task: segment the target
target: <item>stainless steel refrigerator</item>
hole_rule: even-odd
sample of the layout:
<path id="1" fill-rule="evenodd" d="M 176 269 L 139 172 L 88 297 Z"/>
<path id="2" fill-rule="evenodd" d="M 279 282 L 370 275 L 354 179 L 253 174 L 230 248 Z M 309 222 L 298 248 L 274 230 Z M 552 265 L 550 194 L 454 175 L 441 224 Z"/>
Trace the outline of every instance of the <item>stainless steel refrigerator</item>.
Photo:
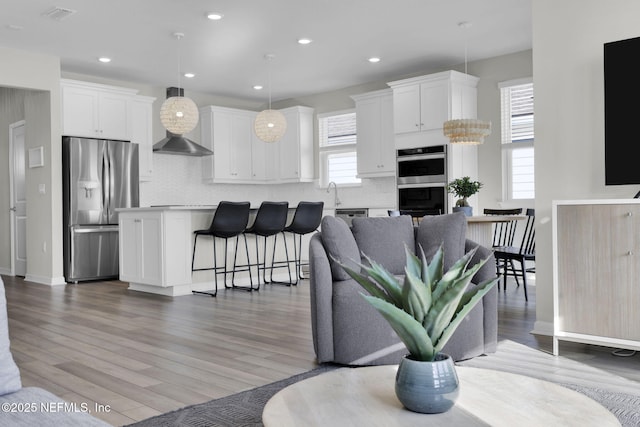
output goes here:
<path id="1" fill-rule="evenodd" d="M 113 278 L 118 277 L 119 270 L 118 259 L 118 217 L 117 208 L 139 207 L 138 145 L 124 141 L 118 141 L 82 138 L 64 136 L 62 141 L 63 151 L 63 218 L 64 274 L 67 282 Z"/>

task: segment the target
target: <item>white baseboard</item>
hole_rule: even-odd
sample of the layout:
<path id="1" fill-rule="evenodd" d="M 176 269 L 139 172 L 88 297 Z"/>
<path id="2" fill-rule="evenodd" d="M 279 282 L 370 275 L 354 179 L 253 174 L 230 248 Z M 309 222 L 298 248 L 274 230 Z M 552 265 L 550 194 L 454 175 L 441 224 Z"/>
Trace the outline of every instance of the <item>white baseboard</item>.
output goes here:
<path id="1" fill-rule="evenodd" d="M 129 282 L 129 290 L 156 294 L 175 297 L 187 295 L 192 295 L 192 291 L 211 291 L 214 289 L 215 285 L 213 281 L 204 281 L 200 282 L 165 287 L 131 282 Z M 235 285 L 248 288 L 250 285 L 249 277 L 239 277 Z M 289 280 L 288 274 L 284 273 L 280 274 L 274 274 L 274 280 L 287 281 Z M 218 291 L 224 291 L 225 289 L 223 280 L 219 278 Z M 295 280 L 295 276 L 293 276 L 291 280 Z M 257 286 L 256 282 L 253 287 Z"/>
<path id="2" fill-rule="evenodd" d="M 37 283 L 45 285 L 52 286 L 66 285 L 65 279 L 63 276 L 57 277 L 52 277 L 42 276 L 27 274 L 24 279 L 25 281 Z"/>
<path id="3" fill-rule="evenodd" d="M 553 336 L 554 334 L 554 326 L 552 322 L 538 321 L 537 320 L 534 324 L 534 328 L 531 332 L 531 333 L 536 335 Z"/>
<path id="4" fill-rule="evenodd" d="M 4 268 L 0 267 L 0 274 L 5 275 L 12 275 L 11 273 L 11 269 L 9 268 Z"/>

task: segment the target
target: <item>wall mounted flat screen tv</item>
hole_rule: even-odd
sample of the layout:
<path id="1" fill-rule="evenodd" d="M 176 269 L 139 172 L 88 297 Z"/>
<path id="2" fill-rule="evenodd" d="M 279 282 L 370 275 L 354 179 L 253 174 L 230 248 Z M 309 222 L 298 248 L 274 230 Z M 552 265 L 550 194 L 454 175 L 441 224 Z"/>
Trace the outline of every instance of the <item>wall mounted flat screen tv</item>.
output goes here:
<path id="1" fill-rule="evenodd" d="M 637 131 L 640 121 L 640 85 L 638 81 L 639 70 L 637 65 L 640 54 L 640 37 L 604 44 L 605 131 L 605 185 L 640 184 L 640 137 Z"/>

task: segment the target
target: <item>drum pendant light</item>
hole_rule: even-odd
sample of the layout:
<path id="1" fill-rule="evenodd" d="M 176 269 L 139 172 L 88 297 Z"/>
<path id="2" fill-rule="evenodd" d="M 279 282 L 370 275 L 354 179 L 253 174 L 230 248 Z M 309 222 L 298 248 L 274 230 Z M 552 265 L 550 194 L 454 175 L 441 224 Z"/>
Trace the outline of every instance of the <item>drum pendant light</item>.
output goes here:
<path id="1" fill-rule="evenodd" d="M 256 117 L 254 124 L 254 131 L 257 137 L 264 142 L 271 143 L 279 141 L 286 131 L 287 124 L 284 115 L 279 111 L 271 109 L 271 86 L 270 63 L 276 55 L 268 54 L 265 57 L 269 63 L 268 68 L 268 90 L 269 92 L 268 109 L 260 112 Z"/>
<path id="2" fill-rule="evenodd" d="M 191 132 L 197 125 L 199 118 L 198 109 L 194 101 L 186 97 L 178 95 L 167 98 L 163 103 L 160 110 L 160 120 L 165 129 L 175 135 L 182 135 Z M 184 37 L 183 33 L 176 32 L 172 35 L 179 41 Z M 180 90 L 180 75 L 181 71 L 180 54 L 179 56 L 178 66 L 179 70 L 178 90 Z"/>
<path id="3" fill-rule="evenodd" d="M 480 120 L 476 118 L 463 118 L 445 121 L 443 125 L 443 132 L 445 136 L 449 138 L 451 144 L 457 144 L 478 145 L 484 143 L 484 138 L 491 133 L 491 122 Z M 465 76 L 467 73 L 467 42 L 465 37 Z M 468 22 L 462 22 L 457 25 L 464 30 L 472 25 Z M 465 104 L 461 101 L 461 107 Z"/>

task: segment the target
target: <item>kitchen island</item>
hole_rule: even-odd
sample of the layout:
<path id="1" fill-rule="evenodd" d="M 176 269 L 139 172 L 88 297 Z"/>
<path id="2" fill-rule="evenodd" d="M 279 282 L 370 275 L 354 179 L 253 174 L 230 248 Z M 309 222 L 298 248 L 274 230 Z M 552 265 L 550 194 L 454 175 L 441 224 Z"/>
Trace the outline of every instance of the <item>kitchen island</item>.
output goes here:
<path id="1" fill-rule="evenodd" d="M 192 290 L 205 290 L 215 288 L 213 275 L 197 274 L 191 275 L 191 261 L 194 230 L 207 228 L 211 222 L 216 206 L 156 206 L 119 209 L 119 248 L 120 280 L 129 282 L 129 289 L 171 296 L 192 294 Z"/>
<path id="2" fill-rule="evenodd" d="M 192 273 L 191 268 L 194 234 L 195 230 L 206 229 L 210 226 L 216 205 L 167 205 L 159 206 L 119 209 L 119 247 L 120 281 L 129 282 L 129 289 L 170 296 L 190 295 L 194 291 L 207 291 L 215 288 L 215 278 L 213 270 L 196 271 Z M 195 261 L 196 268 L 213 267 L 213 246 L 209 240 L 202 239 L 199 243 Z M 228 267 L 232 269 L 234 245 L 232 241 L 229 242 L 228 253 L 224 253 L 224 240 L 216 239 L 216 247 L 218 258 L 217 265 L 224 265 L 224 255 L 229 260 Z M 247 272 L 236 273 L 236 285 L 249 286 L 249 277 Z M 237 261 L 239 265 L 247 264 L 246 253 L 243 247 L 244 243 L 241 238 Z M 275 260 L 285 260 L 285 255 L 281 237 L 280 236 Z M 286 271 L 281 269 L 273 276 L 279 280 L 290 280 Z M 254 237 L 248 236 L 250 255 L 255 258 Z M 224 288 L 223 274 L 218 277 L 218 289 Z M 252 208 L 249 223 L 253 222 L 257 208 Z M 289 221 L 295 211 L 295 206 L 289 208 Z"/>

